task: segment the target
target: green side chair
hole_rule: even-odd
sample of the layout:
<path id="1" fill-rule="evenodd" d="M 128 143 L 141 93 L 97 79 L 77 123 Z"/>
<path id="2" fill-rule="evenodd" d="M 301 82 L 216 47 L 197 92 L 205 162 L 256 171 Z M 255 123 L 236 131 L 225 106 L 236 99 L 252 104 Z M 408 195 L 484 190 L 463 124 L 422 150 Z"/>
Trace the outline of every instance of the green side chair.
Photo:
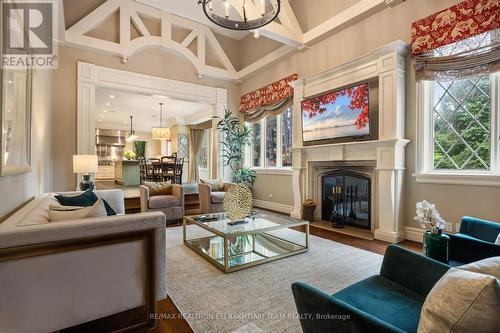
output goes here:
<path id="1" fill-rule="evenodd" d="M 446 234 L 450 237 L 449 246 L 449 265 L 454 266 L 458 266 L 491 257 L 500 256 L 500 245 L 495 244 L 496 239 L 500 232 L 500 223 L 483 220 L 477 218 L 465 216 L 461 221 L 459 233 L 453 234 Z"/>
<path id="2" fill-rule="evenodd" d="M 332 295 L 327 294 L 309 285 L 298 282 L 292 284 L 292 289 L 300 319 L 303 333 L 346 332 L 373 333 L 394 332 L 416 332 L 420 318 L 420 314 L 425 298 L 438 280 L 446 273 L 450 266 L 410 251 L 396 245 L 390 245 L 385 252 L 380 274 L 368 278 L 352 285 Z"/>

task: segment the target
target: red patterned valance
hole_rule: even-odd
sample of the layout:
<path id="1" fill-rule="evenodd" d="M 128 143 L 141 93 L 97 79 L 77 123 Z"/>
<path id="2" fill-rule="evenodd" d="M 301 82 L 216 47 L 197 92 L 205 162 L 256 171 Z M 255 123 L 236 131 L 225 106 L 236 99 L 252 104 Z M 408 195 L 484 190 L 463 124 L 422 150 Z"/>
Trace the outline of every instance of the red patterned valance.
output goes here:
<path id="1" fill-rule="evenodd" d="M 458 4 L 428 17 L 417 21 L 412 24 L 412 36 L 411 41 L 412 55 L 422 54 L 433 49 L 459 41 L 495 29 L 500 28 L 500 0 L 466 0 Z"/>
<path id="2" fill-rule="evenodd" d="M 240 99 L 240 112 L 244 113 L 262 107 L 278 103 L 285 99 L 293 96 L 293 88 L 288 84 L 298 79 L 298 74 L 294 74 L 287 77 L 277 81 L 264 87 L 244 95 Z"/>

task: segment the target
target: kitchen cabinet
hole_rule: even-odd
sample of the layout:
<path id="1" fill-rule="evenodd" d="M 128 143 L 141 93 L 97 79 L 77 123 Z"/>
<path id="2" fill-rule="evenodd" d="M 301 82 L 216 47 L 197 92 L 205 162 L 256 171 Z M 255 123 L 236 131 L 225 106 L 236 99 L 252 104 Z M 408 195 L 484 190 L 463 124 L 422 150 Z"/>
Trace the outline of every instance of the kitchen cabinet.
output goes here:
<path id="1" fill-rule="evenodd" d="M 123 161 L 116 161 L 114 167 L 114 178 L 116 183 L 127 186 L 134 186 L 140 184 L 140 170 L 139 161 L 129 160 L 125 160 Z"/>

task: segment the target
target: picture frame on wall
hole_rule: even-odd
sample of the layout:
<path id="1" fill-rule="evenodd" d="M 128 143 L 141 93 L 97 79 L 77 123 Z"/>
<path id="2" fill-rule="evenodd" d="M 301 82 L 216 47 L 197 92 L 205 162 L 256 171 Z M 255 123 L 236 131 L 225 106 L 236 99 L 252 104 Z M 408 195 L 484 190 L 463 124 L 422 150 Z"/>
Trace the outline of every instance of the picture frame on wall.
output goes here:
<path id="1" fill-rule="evenodd" d="M 0 75 L 0 81 L 2 86 L 0 90 L 0 122 L 1 126 L 0 145 L 0 176 L 6 176 L 31 172 L 32 170 L 32 158 L 31 154 L 32 148 L 32 88 L 33 70 L 29 68 L 1 68 Z M 2 61 L 4 54 L 4 37 L 3 24 L 0 24 L 0 54 Z M 3 15 L 1 5 L 0 7 L 0 18 Z"/>

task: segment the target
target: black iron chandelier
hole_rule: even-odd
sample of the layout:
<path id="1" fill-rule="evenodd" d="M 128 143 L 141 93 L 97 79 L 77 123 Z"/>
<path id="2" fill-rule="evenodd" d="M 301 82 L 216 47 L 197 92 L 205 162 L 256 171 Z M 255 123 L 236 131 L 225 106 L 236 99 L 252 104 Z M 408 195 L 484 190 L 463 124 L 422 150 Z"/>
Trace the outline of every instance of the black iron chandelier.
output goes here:
<path id="1" fill-rule="evenodd" d="M 221 27 L 233 30 L 255 30 L 264 26 L 270 23 L 276 19 L 280 11 L 281 1 L 279 0 L 198 0 L 198 4 L 202 5 L 204 13 L 210 21 Z M 236 10 L 239 14 L 237 18 L 236 15 L 231 15 L 231 6 L 235 3 L 241 4 L 241 10 Z"/>

